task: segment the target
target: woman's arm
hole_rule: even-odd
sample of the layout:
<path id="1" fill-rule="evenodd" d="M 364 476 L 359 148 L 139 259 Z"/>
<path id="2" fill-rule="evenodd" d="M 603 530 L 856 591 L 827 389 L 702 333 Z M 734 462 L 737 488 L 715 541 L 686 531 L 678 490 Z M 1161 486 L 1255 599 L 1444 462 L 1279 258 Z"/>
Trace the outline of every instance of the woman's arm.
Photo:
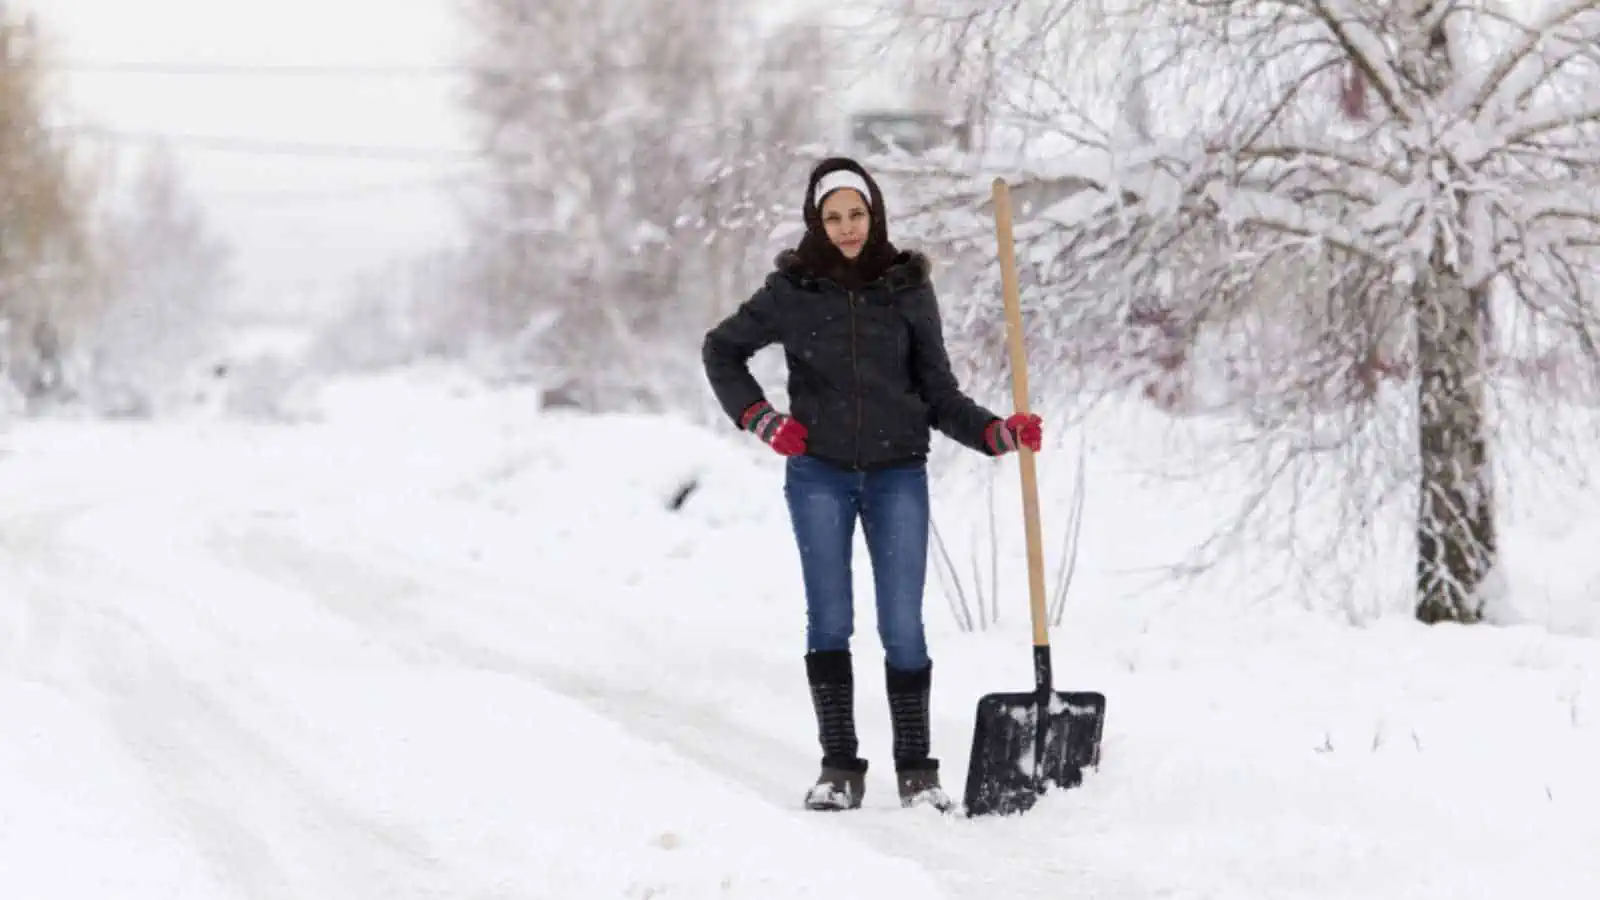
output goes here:
<path id="1" fill-rule="evenodd" d="M 766 402 L 764 392 L 749 370 L 748 361 L 756 352 L 779 340 L 776 311 L 773 306 L 774 298 L 769 286 L 763 286 L 736 310 L 707 332 L 702 345 L 702 358 L 709 383 L 723 410 L 736 424 L 743 428 L 743 414 L 757 403 Z"/>
<path id="2" fill-rule="evenodd" d="M 1001 418 L 977 403 L 964 393 L 952 371 L 942 331 L 942 319 L 935 292 L 930 285 L 917 292 L 908 316 L 912 329 L 911 354 L 912 371 L 922 397 L 931 409 L 933 427 L 965 446 L 988 455 L 997 455 L 997 448 L 989 441 L 991 426 Z"/>

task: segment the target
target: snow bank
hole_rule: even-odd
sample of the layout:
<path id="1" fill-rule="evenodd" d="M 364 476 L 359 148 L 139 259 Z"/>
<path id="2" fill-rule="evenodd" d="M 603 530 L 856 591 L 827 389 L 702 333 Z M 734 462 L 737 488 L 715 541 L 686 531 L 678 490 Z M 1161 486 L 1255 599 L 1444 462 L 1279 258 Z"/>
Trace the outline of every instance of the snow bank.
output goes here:
<path id="1" fill-rule="evenodd" d="M 489 421 L 504 422 L 515 417 L 525 419 L 539 413 L 541 396 L 534 389 L 485 391 L 481 381 L 458 367 L 439 364 L 384 371 L 368 375 L 334 378 L 320 384 L 308 402 L 309 411 L 318 419 L 348 428 L 409 429 L 414 440 L 428 440 L 448 435 L 454 425 L 470 424 L 481 427 Z"/>
<path id="2" fill-rule="evenodd" d="M 1600 544 L 1600 517 L 1572 522 L 1563 530 L 1542 535 L 1530 529 L 1511 530 L 1502 541 L 1504 579 L 1513 587 L 1495 610 L 1497 618 L 1503 623 L 1532 625 L 1556 633 L 1600 638 L 1600 555 L 1594 551 Z"/>

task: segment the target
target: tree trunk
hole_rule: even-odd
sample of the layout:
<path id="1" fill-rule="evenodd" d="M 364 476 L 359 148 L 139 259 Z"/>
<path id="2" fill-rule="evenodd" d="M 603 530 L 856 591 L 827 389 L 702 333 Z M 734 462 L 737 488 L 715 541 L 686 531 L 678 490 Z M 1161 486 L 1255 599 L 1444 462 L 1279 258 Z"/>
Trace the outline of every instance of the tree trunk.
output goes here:
<path id="1" fill-rule="evenodd" d="M 1481 621 L 1483 610 L 1479 589 L 1496 561 L 1496 534 L 1486 435 L 1482 319 L 1477 312 L 1485 298 L 1468 291 L 1440 260 L 1436 259 L 1432 278 L 1420 280 L 1414 289 L 1416 356 L 1419 375 L 1418 436 L 1421 473 L 1417 525 L 1417 618 L 1424 623 Z"/>

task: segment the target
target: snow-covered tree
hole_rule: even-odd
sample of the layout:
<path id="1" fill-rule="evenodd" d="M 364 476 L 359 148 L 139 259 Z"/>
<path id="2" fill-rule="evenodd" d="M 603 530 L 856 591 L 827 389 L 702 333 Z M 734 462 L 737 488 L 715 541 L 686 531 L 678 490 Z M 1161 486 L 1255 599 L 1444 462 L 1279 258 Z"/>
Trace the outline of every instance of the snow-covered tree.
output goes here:
<path id="1" fill-rule="evenodd" d="M 772 35 L 753 31 L 749 5 L 717 0 L 472 0 L 474 84 L 467 102 L 495 177 L 476 204 L 473 249 L 477 272 L 465 293 L 481 305 L 481 327 L 520 340 L 556 392 L 587 408 L 699 395 L 697 332 L 746 296 L 759 279 L 756 267 L 770 263 L 773 207 L 792 218 L 804 172 L 797 145 L 816 136 L 813 88 L 827 59 L 814 32 L 799 24 Z"/>
<path id="2" fill-rule="evenodd" d="M 1479 621 L 1497 558 L 1494 440 L 1502 436 L 1520 374 L 1553 362 L 1593 376 L 1600 246 L 1600 0 L 1096 0 L 1033 0 L 1001 5 L 951 0 L 914 0 L 924 32 L 943 36 L 951 53 L 985 69 L 998 130 L 993 168 L 1014 177 L 1025 208 L 1017 236 L 1030 283 L 1030 326 L 1041 366 L 1150 359 L 1137 377 L 1165 368 L 1162 398 L 1176 405 L 1200 374 L 1227 373 L 1225 400 L 1249 413 L 1250 433 L 1229 439 L 1251 447 L 1264 482 L 1302 481 L 1335 459 L 1354 463 L 1362 510 L 1351 522 L 1403 503 L 1414 519 L 1416 616 L 1423 621 Z M 993 254 L 987 219 L 941 214 L 925 233 Z M 951 204 L 988 188 L 951 181 Z M 1270 511 L 1264 486 L 1239 522 Z M 1552 395 L 1548 380 L 1524 394 Z"/>
<path id="3" fill-rule="evenodd" d="M 463 273 L 467 264 L 455 250 L 437 250 L 356 278 L 349 297 L 319 329 L 306 363 L 318 371 L 367 371 L 419 363 L 429 358 L 467 359 L 481 349 L 482 332 L 472 315 L 479 311 L 456 301 L 464 294 Z"/>
<path id="4" fill-rule="evenodd" d="M 86 388 L 93 403 L 122 412 L 156 412 L 169 400 L 183 401 L 184 380 L 214 345 L 230 280 L 230 248 L 213 232 L 169 152 L 157 149 L 144 156 L 127 185 L 112 183 L 99 237 L 103 245 L 103 308 L 92 327 L 85 348 L 88 367 Z"/>
<path id="5" fill-rule="evenodd" d="M 31 402 L 61 390 L 63 360 L 79 325 L 93 312 L 87 288 L 92 251 L 87 236 L 88 192 L 63 143 L 45 126 L 47 105 L 44 78 L 47 72 L 43 41 L 34 25 L 0 5 L 0 335 L 0 368 L 9 387 Z"/>

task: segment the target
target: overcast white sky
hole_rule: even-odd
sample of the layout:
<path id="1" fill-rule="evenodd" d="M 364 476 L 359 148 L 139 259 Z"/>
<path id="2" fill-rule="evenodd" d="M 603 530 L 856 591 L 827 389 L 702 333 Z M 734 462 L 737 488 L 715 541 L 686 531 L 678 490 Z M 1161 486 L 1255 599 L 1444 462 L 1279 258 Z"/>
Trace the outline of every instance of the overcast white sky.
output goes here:
<path id="1" fill-rule="evenodd" d="M 430 184 L 473 171 L 462 163 L 467 139 L 451 93 L 464 85 L 459 79 L 434 76 L 304 76 L 110 73 L 69 71 L 61 92 L 69 117 L 119 132 L 217 137 L 279 143 L 438 151 L 445 159 L 395 160 L 231 152 L 178 142 L 187 173 L 220 228 L 235 245 L 243 300 L 288 308 L 312 301 L 389 256 L 450 241 L 454 224 L 449 200 Z M 11 0 L 14 5 L 34 10 L 61 58 L 71 64 L 142 63 L 232 66 L 428 66 L 458 63 L 459 29 L 447 0 Z"/>
<path id="2" fill-rule="evenodd" d="M 287 310 L 324 305 L 342 293 L 353 276 L 402 254 L 452 242 L 458 226 L 447 185 L 482 171 L 471 156 L 456 94 L 466 85 L 459 76 L 382 73 L 320 75 L 104 72 L 92 67 L 123 64 L 231 67 L 428 67 L 460 64 L 462 31 L 455 9 L 464 0 L 0 0 L 35 12 L 66 69 L 60 91 L 69 118 L 132 136 L 173 135 L 187 174 L 219 230 L 234 244 L 241 299 L 253 305 Z M 422 152 L 408 160 L 222 150 L 185 137 L 333 148 Z M 842 16 L 852 8 L 835 0 L 784 0 L 789 8 L 808 1 Z M 751 8 L 773 14 L 783 5 L 773 0 Z"/>

